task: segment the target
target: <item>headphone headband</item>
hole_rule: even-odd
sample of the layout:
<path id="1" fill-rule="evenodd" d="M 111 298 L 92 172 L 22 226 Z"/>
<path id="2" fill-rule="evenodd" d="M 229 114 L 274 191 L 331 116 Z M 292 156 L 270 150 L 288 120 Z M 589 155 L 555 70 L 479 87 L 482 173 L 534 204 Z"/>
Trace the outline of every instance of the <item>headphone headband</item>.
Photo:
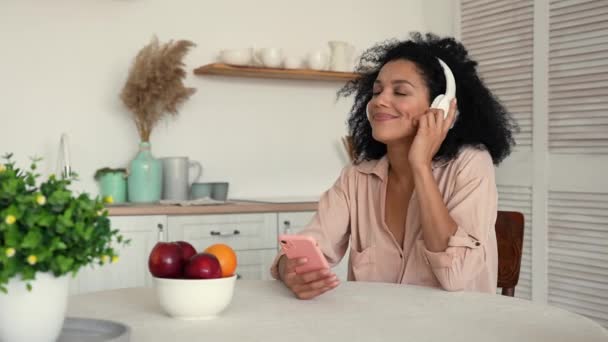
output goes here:
<path id="1" fill-rule="evenodd" d="M 437 58 L 443 70 L 446 81 L 446 89 L 445 94 L 447 97 L 454 98 L 455 96 L 455 92 L 456 88 L 455 84 L 455 80 L 452 72 L 448 65 L 442 60 L 439 58 Z"/>

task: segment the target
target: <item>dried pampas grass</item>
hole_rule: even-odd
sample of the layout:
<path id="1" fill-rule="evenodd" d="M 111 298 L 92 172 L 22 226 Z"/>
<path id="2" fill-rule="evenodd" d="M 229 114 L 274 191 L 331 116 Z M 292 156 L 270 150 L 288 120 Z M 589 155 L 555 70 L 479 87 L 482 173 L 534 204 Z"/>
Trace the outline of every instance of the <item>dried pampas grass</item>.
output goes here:
<path id="1" fill-rule="evenodd" d="M 182 60 L 191 47 L 196 45 L 190 41 L 185 40 L 173 41 L 162 44 L 155 38 L 138 53 L 129 72 L 128 78 L 120 96 L 123 102 L 132 113 L 141 141 L 148 142 L 152 130 L 163 117 L 168 114 L 174 116 L 178 114 L 177 108 L 194 93 L 197 89 L 185 87 L 182 81 L 186 75 Z"/>

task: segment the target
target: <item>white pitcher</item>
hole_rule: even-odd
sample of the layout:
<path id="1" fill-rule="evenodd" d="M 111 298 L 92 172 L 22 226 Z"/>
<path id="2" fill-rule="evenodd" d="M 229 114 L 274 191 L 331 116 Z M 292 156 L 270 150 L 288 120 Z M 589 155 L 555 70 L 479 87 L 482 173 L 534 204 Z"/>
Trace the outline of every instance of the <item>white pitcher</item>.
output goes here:
<path id="1" fill-rule="evenodd" d="M 344 72 L 348 72 L 352 71 L 354 67 L 354 63 L 355 47 L 347 42 L 341 41 L 328 41 L 331 51 L 330 70 L 335 71 Z"/>
<path id="2" fill-rule="evenodd" d="M 196 161 L 191 161 L 186 157 L 168 157 L 166 158 L 162 158 L 163 172 L 163 180 L 162 199 L 171 200 L 188 200 L 189 196 L 189 190 L 192 183 L 198 181 L 202 173 L 202 167 L 200 163 Z M 195 174 L 190 174 L 190 168 L 195 168 Z"/>

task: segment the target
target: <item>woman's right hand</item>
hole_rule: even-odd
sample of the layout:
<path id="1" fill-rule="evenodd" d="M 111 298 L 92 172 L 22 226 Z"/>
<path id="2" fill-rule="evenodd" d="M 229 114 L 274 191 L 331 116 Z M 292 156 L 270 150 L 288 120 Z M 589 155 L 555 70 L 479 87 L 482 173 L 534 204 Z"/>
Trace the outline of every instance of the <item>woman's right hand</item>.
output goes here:
<path id="1" fill-rule="evenodd" d="M 301 274 L 297 274 L 295 270 L 297 266 L 303 265 L 307 262 L 306 258 L 290 259 L 283 255 L 278 264 L 280 278 L 287 287 L 300 299 L 311 299 L 339 286 L 339 281 L 334 273 L 329 269 L 324 269 Z"/>

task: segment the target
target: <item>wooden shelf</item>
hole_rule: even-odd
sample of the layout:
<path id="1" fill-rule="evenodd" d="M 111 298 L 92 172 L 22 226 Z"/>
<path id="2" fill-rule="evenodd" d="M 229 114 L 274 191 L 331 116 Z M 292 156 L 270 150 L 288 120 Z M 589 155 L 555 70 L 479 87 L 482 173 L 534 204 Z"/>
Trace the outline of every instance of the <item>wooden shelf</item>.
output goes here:
<path id="1" fill-rule="evenodd" d="M 243 66 L 236 66 L 219 63 L 215 63 L 202 66 L 194 70 L 195 75 L 216 75 L 236 77 L 247 77 L 260 78 L 283 79 L 306 80 L 337 81 L 348 81 L 355 78 L 359 75 L 355 73 L 344 72 L 324 71 L 300 69 L 288 69 L 270 68 Z"/>

